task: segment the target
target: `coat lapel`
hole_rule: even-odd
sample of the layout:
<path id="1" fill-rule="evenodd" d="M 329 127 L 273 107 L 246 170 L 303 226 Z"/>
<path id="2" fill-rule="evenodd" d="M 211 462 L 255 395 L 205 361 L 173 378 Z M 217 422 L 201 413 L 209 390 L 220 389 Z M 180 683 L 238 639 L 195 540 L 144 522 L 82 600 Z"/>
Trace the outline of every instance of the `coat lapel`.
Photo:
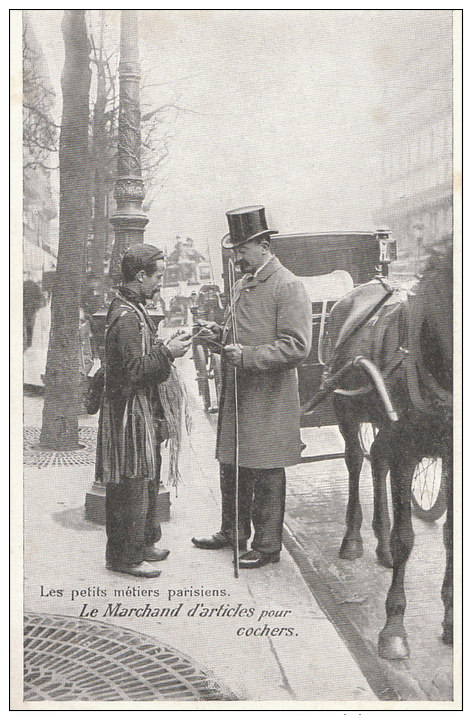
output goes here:
<path id="1" fill-rule="evenodd" d="M 235 287 L 235 310 L 236 308 L 241 294 L 244 289 L 251 289 L 257 286 L 259 282 L 264 282 L 272 275 L 282 267 L 282 265 L 277 257 L 273 255 L 256 276 L 246 275 L 238 281 Z M 228 306 L 225 313 L 225 323 L 223 329 L 223 334 L 222 341 L 224 345 L 231 328 L 231 316 L 229 308 Z"/>
<path id="2" fill-rule="evenodd" d="M 254 285 L 258 282 L 263 282 L 266 280 L 278 270 L 282 267 L 282 265 L 277 257 L 274 254 L 271 258 L 263 267 L 252 282 Z"/>

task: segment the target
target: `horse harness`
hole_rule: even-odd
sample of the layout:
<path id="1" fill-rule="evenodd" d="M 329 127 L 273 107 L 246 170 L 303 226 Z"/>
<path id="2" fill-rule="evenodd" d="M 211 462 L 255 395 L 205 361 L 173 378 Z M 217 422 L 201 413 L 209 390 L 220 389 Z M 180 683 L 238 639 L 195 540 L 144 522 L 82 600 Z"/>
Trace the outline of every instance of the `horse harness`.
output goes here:
<path id="1" fill-rule="evenodd" d="M 402 297 L 403 289 L 394 286 L 383 277 L 376 277 L 376 281 L 380 283 L 385 290 L 385 294 L 368 310 L 367 314 L 336 342 L 333 358 L 340 349 L 351 338 L 355 335 L 362 338 L 362 330 L 365 337 L 365 348 L 366 356 L 374 362 L 380 370 L 383 380 L 389 378 L 396 370 L 402 366 L 408 354 L 408 350 L 403 346 L 407 341 L 408 332 L 405 317 L 405 308 L 407 301 Z M 354 389 L 347 389 L 337 388 L 334 393 L 347 396 L 355 396 L 366 394 L 372 390 L 371 385 Z M 332 364 L 336 362 L 334 358 Z"/>
<path id="2" fill-rule="evenodd" d="M 390 378 L 398 368 L 403 368 L 411 402 L 418 411 L 423 412 L 437 411 L 438 409 L 450 411 L 452 406 L 452 395 L 439 385 L 432 375 L 427 371 L 417 350 L 410 348 L 416 344 L 424 313 L 415 301 L 415 311 L 411 302 L 402 296 L 403 289 L 394 286 L 383 277 L 376 277 L 385 289 L 385 294 L 369 311 L 367 315 L 344 336 L 341 343 L 337 343 L 335 351 L 356 333 L 365 330 L 369 357 L 380 370 L 384 380 Z M 373 387 L 367 386 L 351 390 L 337 388 L 334 393 L 348 396 L 356 396 L 370 392 Z M 423 397 L 423 390 L 428 394 L 428 400 Z"/>

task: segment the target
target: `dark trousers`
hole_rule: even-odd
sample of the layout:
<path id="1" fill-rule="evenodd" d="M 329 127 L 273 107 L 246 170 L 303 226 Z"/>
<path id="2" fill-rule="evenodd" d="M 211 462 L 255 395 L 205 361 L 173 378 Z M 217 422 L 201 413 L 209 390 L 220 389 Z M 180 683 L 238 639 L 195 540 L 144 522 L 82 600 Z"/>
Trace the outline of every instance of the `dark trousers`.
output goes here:
<path id="1" fill-rule="evenodd" d="M 285 505 L 285 489 L 286 481 L 284 468 L 256 469 L 239 467 L 238 527 L 240 541 L 249 539 L 251 534 L 251 519 L 254 527 L 254 537 L 251 545 L 256 551 L 271 553 L 280 551 L 282 547 L 282 535 Z M 235 481 L 235 465 L 220 464 L 220 483 L 222 502 L 222 518 L 221 533 L 227 539 L 231 540 L 234 529 Z"/>
<path id="2" fill-rule="evenodd" d="M 124 480 L 118 484 L 110 483 L 106 484 L 106 531 L 107 535 L 106 558 L 108 564 L 129 566 L 140 564 L 144 559 L 145 548 L 157 542 L 161 536 L 161 528 L 156 513 L 156 503 L 159 481 L 136 478 Z"/>

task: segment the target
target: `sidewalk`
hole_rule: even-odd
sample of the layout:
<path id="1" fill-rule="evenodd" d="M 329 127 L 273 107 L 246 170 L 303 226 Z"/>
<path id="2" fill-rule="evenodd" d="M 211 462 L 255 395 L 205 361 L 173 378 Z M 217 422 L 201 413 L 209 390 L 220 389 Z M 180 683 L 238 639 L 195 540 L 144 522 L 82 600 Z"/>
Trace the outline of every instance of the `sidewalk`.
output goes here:
<path id="1" fill-rule="evenodd" d="M 212 534 L 219 527 L 219 485 L 218 466 L 213 457 L 215 435 L 203 413 L 190 372 L 190 383 L 195 389 L 190 396 L 194 426 L 190 440 L 183 449 L 180 468 L 185 479 L 177 497 L 172 493 L 171 521 L 163 524 L 162 546 L 172 549 L 169 557 L 162 565 L 162 574 L 157 580 L 138 579 L 106 571 L 104 562 L 105 528 L 82 520 L 85 495 L 93 480 L 93 465 L 42 468 L 24 467 L 25 524 L 24 535 L 24 611 L 78 617 L 83 609 L 98 608 L 97 620 L 151 636 L 189 655 L 203 668 L 207 668 L 241 701 L 315 701 L 326 701 L 336 704 L 377 700 L 346 646 L 311 594 L 296 564 L 287 551 L 283 550 L 280 563 L 257 570 L 241 571 L 237 581 L 233 575 L 231 551 L 205 552 L 192 547 L 191 536 Z M 150 604 L 152 608 L 180 608 L 177 617 L 104 616 L 108 603 L 137 608 Z M 27 398 L 25 408 L 25 427 L 39 426 L 41 412 L 38 398 Z M 159 596 L 140 596 L 131 594 L 132 587 L 140 589 L 159 589 Z M 222 615 L 238 605 L 254 615 Z M 51 590 L 63 590 L 63 596 L 45 596 Z M 85 591 L 83 595 L 70 598 L 72 589 Z M 267 625 L 272 635 L 261 635 L 259 630 Z M 209 608 L 219 609 L 210 617 L 204 615 Z M 92 418 L 85 417 L 82 424 L 92 426 Z M 184 368 L 191 372 L 193 363 L 185 361 Z M 130 596 L 121 593 L 130 586 Z M 163 479 L 167 474 L 164 457 Z"/>

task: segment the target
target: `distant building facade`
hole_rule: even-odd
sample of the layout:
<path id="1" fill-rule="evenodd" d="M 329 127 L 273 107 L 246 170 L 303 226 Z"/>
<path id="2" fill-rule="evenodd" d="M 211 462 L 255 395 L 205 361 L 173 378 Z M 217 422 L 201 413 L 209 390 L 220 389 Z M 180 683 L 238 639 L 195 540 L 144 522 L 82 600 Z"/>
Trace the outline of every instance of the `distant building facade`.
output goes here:
<path id="1" fill-rule="evenodd" d="M 404 64 L 405 84 L 395 81 L 393 72 L 398 71 L 397 62 L 392 63 L 392 75 L 384 67 L 383 84 L 384 127 L 382 146 L 382 168 L 380 182 L 382 189 L 382 206 L 375 216 L 376 221 L 389 226 L 397 240 L 399 259 L 394 268 L 401 273 L 417 273 L 421 271 L 429 246 L 452 232 L 453 220 L 453 153 L 452 74 L 452 13 L 444 12 L 441 23 L 432 26 L 418 27 L 418 37 L 414 45 L 402 47 L 401 60 Z"/>

